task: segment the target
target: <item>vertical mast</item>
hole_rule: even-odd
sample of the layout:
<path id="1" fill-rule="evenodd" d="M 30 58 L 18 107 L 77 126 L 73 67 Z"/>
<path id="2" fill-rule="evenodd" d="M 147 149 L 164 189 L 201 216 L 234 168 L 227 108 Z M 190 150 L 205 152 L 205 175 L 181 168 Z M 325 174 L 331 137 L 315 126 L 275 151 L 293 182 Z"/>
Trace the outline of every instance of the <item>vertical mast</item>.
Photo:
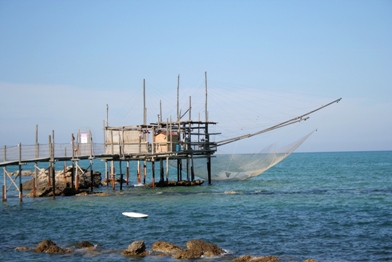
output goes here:
<path id="1" fill-rule="evenodd" d="M 108 120 L 109 108 L 108 104 L 106 104 L 106 128 L 108 125 Z"/>
<path id="2" fill-rule="evenodd" d="M 158 120 L 160 125 L 160 122 L 162 122 L 162 102 L 160 99 L 160 114 L 159 119 Z"/>
<path id="3" fill-rule="evenodd" d="M 178 75 L 177 91 L 177 121 L 181 120 L 180 119 L 179 106 L 179 93 L 180 79 L 180 75 Z"/>
<path id="4" fill-rule="evenodd" d="M 189 96 L 189 121 L 191 121 L 192 120 L 191 115 L 192 108 L 191 101 L 191 96 Z"/>
<path id="5" fill-rule="evenodd" d="M 147 119 L 146 113 L 147 109 L 146 111 L 146 103 L 145 88 L 145 79 L 143 79 L 143 123 L 145 126 L 147 121 L 146 117 Z"/>
<path id="6" fill-rule="evenodd" d="M 208 102 L 207 97 L 207 72 L 205 72 L 205 121 L 208 122 L 208 113 L 207 100 Z"/>

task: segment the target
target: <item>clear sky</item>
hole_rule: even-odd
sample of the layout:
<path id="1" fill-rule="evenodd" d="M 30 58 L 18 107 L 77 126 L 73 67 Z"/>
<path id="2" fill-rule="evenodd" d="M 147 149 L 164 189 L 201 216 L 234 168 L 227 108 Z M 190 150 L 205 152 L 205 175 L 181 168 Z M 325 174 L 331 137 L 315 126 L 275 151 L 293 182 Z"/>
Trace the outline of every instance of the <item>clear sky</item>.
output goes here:
<path id="1" fill-rule="evenodd" d="M 269 135 L 259 137 L 251 142 L 235 145 L 238 151 L 256 151 L 266 144 L 289 138 L 293 141 L 316 129 L 318 130 L 297 151 L 392 150 L 392 0 L 294 1 L 231 0 L 165 1 L 41 1 L 16 1 L 0 0 L 0 145 L 33 144 L 35 140 L 35 126 L 39 126 L 39 143 L 47 143 L 48 136 L 55 130 L 56 142 L 69 143 L 71 134 L 81 130 L 91 129 L 96 143 L 103 142 L 102 126 L 106 115 L 106 104 L 109 104 L 109 125 L 136 125 L 142 123 L 142 83 L 146 79 L 148 122 L 156 122 L 161 99 L 165 120 L 176 115 L 176 96 L 177 78 L 180 74 L 181 111 L 185 113 L 192 95 L 192 118 L 197 119 L 199 114 L 204 120 L 204 72 L 208 73 L 208 93 L 209 120 L 218 122 L 217 130 L 224 132 L 226 137 L 259 130 L 306 112 L 341 97 L 342 101 L 312 115 L 309 120 L 279 133 L 276 137 Z"/>

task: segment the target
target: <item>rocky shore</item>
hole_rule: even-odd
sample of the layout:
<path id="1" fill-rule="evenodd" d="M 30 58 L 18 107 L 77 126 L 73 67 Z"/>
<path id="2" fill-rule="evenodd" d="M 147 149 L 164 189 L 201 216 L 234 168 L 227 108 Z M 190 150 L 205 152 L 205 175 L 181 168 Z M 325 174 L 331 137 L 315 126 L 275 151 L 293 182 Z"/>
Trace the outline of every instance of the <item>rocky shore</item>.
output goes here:
<path id="1" fill-rule="evenodd" d="M 103 254 L 113 252 L 121 253 L 123 256 L 136 258 L 141 257 L 152 256 L 155 260 L 160 257 L 165 257 L 170 256 L 174 259 L 181 260 L 197 259 L 206 258 L 207 260 L 213 258 L 225 257 L 225 261 L 242 262 L 271 262 L 280 261 L 279 257 L 275 256 L 259 256 L 247 255 L 236 257 L 231 254 L 229 254 L 222 248 L 214 244 L 197 239 L 195 240 L 190 240 L 185 244 L 185 248 L 176 245 L 170 242 L 166 242 L 160 240 L 152 244 L 151 250 L 147 250 L 144 240 L 138 240 L 131 243 L 128 247 L 121 251 L 111 251 L 99 250 Z M 16 251 L 31 252 L 51 254 L 70 254 L 81 251 L 88 252 L 98 252 L 98 246 L 93 244 L 88 241 L 77 242 L 72 248 L 65 248 L 59 247 L 56 243 L 51 240 L 43 240 L 34 247 L 30 248 L 30 247 L 23 246 L 15 248 Z M 316 260 L 310 258 L 303 261 L 305 262 L 316 262 Z"/>
<path id="2" fill-rule="evenodd" d="M 56 196 L 67 196 L 76 195 L 88 191 L 90 191 L 92 187 L 97 188 L 102 185 L 101 180 L 101 173 L 95 170 L 91 175 L 91 171 L 84 169 L 80 168 L 78 171 L 78 188 L 76 189 L 72 184 L 72 177 L 74 177 L 74 170 L 72 167 L 68 167 L 64 170 L 60 170 L 55 172 L 55 189 L 54 191 Z M 53 191 L 52 178 L 49 173 L 49 170 L 45 169 L 40 169 L 35 178 L 34 172 L 30 171 L 23 171 L 21 175 L 28 176 L 28 175 L 33 177 L 29 180 L 23 183 L 23 190 L 29 190 L 31 191 L 25 196 L 30 197 L 34 197 L 34 179 L 36 184 L 35 196 L 40 197 L 48 197 L 53 196 Z"/>

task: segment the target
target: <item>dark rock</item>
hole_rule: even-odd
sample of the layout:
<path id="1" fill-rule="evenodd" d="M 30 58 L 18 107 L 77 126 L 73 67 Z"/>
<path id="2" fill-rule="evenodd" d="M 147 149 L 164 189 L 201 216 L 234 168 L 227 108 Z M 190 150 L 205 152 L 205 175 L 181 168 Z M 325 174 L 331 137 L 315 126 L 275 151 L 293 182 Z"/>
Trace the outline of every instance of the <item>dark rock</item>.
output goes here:
<path id="1" fill-rule="evenodd" d="M 279 261 L 279 258 L 275 256 L 256 256 L 247 255 L 234 259 L 234 262 L 274 262 Z"/>
<path id="2" fill-rule="evenodd" d="M 84 248 L 93 247 L 95 246 L 91 243 L 87 241 L 81 241 L 83 242 L 76 243 L 75 246 L 77 247 Z"/>
<path id="3" fill-rule="evenodd" d="M 146 251 L 146 247 L 144 241 L 140 240 L 136 241 L 135 241 L 128 246 L 121 254 L 125 256 L 146 256 L 148 253 L 148 251 Z"/>
<path id="4" fill-rule="evenodd" d="M 159 182 L 154 184 L 155 187 L 167 187 L 184 186 L 195 186 L 202 185 L 204 182 L 204 180 L 196 180 L 192 181 L 182 180 L 180 181 L 159 181 Z M 149 184 L 145 185 L 151 187 L 154 185 L 151 183 Z"/>
<path id="5" fill-rule="evenodd" d="M 186 243 L 186 247 L 190 250 L 201 252 L 203 256 L 209 257 L 221 255 L 225 253 L 223 249 L 214 244 L 210 243 L 200 240 L 191 240 Z"/>
<path id="6" fill-rule="evenodd" d="M 36 247 L 35 252 L 42 253 L 44 252 L 50 254 L 57 254 L 70 253 L 73 251 L 70 249 L 64 249 L 60 247 L 57 246 L 53 241 L 49 240 L 42 240 Z"/>
<path id="7" fill-rule="evenodd" d="M 182 251 L 175 253 L 172 257 L 176 259 L 196 259 L 200 258 L 203 254 L 204 253 L 200 250 L 182 250 Z"/>
<path id="8" fill-rule="evenodd" d="M 172 243 L 163 241 L 158 241 L 152 244 L 152 250 L 155 251 L 164 253 L 169 254 L 174 254 L 181 251 L 185 251 L 183 249 L 177 246 Z"/>
<path id="9" fill-rule="evenodd" d="M 44 240 L 40 242 L 36 247 L 35 252 L 41 253 L 48 249 L 51 246 L 56 245 L 53 241 L 49 240 Z"/>

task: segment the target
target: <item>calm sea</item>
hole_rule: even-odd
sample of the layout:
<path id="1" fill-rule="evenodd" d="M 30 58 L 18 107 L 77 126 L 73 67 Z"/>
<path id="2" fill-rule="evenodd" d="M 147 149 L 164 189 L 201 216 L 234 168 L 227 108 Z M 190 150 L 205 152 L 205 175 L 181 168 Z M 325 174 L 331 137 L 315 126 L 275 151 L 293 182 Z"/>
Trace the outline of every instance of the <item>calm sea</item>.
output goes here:
<path id="1" fill-rule="evenodd" d="M 149 250 L 155 241 L 162 240 L 184 247 L 187 240 L 200 239 L 216 244 L 228 251 L 228 255 L 220 258 L 206 259 L 199 261 L 227 261 L 246 254 L 262 256 L 275 254 L 283 261 L 302 261 L 307 258 L 323 261 L 392 261 L 392 151 L 380 152 L 298 153 L 293 154 L 276 166 L 259 176 L 245 181 L 221 182 L 195 187 L 161 188 L 148 188 L 125 186 L 122 191 L 104 187 L 98 190 L 108 192 L 110 196 L 98 196 L 43 198 L 24 198 L 21 204 L 15 191 L 8 193 L 8 202 L 0 204 L 0 261 L 155 261 L 178 261 L 168 257 L 149 257 L 138 259 L 123 257 L 120 253 L 134 240 L 144 240 Z M 35 247 L 43 239 L 51 239 L 61 247 L 72 247 L 78 242 L 86 240 L 98 245 L 94 251 L 76 251 L 72 254 L 60 255 L 39 254 L 29 251 L 14 251 L 17 246 Z M 121 215 L 125 211 L 148 213 L 148 219 L 133 219 Z M 93 168 L 104 173 L 102 161 L 96 161 Z M 135 167 L 131 164 L 131 184 L 135 183 Z M 173 181 L 176 175 L 174 170 L 170 175 Z M 3 180 L 3 169 L 0 173 L 1 185 Z M 29 169 L 29 165 L 22 168 Z"/>

